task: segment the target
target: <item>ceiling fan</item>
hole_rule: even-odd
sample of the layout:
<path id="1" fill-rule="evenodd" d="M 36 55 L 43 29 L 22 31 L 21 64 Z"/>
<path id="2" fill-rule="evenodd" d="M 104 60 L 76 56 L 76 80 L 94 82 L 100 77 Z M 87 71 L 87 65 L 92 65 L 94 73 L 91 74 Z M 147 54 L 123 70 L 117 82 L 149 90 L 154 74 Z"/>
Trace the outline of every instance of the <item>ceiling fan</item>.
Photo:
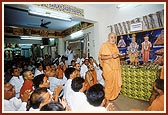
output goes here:
<path id="1" fill-rule="evenodd" d="M 47 24 L 48 25 L 52 23 L 50 22 L 52 21 L 44 22 L 44 19 L 41 19 L 41 23 L 39 25 L 33 24 L 27 24 L 30 25 L 35 26 L 39 26 L 44 28 L 48 28 Z"/>

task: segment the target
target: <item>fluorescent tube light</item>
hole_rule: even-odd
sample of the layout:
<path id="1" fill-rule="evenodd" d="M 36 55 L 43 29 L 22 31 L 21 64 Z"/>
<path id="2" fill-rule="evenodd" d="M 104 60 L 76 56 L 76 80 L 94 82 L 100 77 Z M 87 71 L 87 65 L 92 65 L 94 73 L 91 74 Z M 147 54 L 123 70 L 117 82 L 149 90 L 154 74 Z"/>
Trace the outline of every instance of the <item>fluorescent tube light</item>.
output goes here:
<path id="1" fill-rule="evenodd" d="M 19 27 L 13 26 L 5 26 L 8 27 L 13 28 L 17 28 Z"/>
<path id="2" fill-rule="evenodd" d="M 50 41 L 54 41 L 56 39 L 53 38 L 49 38 Z"/>
<path id="3" fill-rule="evenodd" d="M 19 44 L 19 46 L 26 46 L 24 45 L 28 46 L 31 46 L 33 44 Z"/>
<path id="4" fill-rule="evenodd" d="M 131 7 L 135 7 L 133 8 L 140 6 L 142 4 L 119 4 L 118 3 L 117 8 L 121 9 L 119 8 Z"/>
<path id="5" fill-rule="evenodd" d="M 41 49 L 45 48 L 43 47 L 45 46 L 40 46 Z"/>
<path id="6" fill-rule="evenodd" d="M 42 40 L 42 38 L 41 37 L 37 37 L 27 36 L 21 36 L 21 39 L 24 40 Z"/>
<path id="7" fill-rule="evenodd" d="M 122 8 L 128 6 L 128 4 L 121 4 L 117 5 L 117 8 Z"/>
<path id="8" fill-rule="evenodd" d="M 74 33 L 73 33 L 70 35 L 72 39 L 80 37 L 83 35 L 83 31 L 81 30 L 79 31 L 78 31 Z"/>
<path id="9" fill-rule="evenodd" d="M 44 8 L 36 7 L 34 6 L 33 8 L 33 6 L 28 10 L 29 14 L 41 16 L 53 18 L 62 20 L 71 21 L 71 17 L 72 19 L 71 15 L 70 15 L 66 13 L 61 12 L 48 9 Z"/>

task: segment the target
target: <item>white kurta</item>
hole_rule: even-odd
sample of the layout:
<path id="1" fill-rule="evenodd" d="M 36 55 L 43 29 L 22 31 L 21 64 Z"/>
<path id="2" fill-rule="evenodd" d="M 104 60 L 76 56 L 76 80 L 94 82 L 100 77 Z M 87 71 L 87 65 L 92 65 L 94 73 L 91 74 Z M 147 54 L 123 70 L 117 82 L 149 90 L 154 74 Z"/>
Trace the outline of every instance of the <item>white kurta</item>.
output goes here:
<path id="1" fill-rule="evenodd" d="M 26 111 L 26 107 L 27 103 L 26 102 L 22 102 L 21 99 L 19 99 L 15 97 L 11 98 L 10 100 L 6 100 L 5 98 L 4 103 L 4 111 Z"/>
<path id="2" fill-rule="evenodd" d="M 85 59 L 83 58 L 82 59 L 81 57 L 80 62 L 81 67 Z"/>
<path id="3" fill-rule="evenodd" d="M 72 61 L 74 57 L 73 52 L 72 50 L 66 50 L 65 55 L 67 58 L 68 56 L 67 66 L 68 68 L 68 65 L 71 65 L 71 61 Z"/>
<path id="4" fill-rule="evenodd" d="M 55 77 L 49 77 L 48 79 L 50 82 L 50 89 L 53 93 L 55 87 L 58 87 L 60 85 L 64 85 L 65 83 L 63 82 L 66 82 L 62 79 L 59 79 Z"/>
<path id="5" fill-rule="evenodd" d="M 87 101 L 86 95 L 82 92 L 74 92 L 74 94 L 73 92 L 71 96 L 70 94 L 70 98 L 69 96 L 70 100 L 69 103 L 72 111 L 85 112 L 83 111 L 89 110 L 90 106 L 88 102 Z"/>
<path id="6" fill-rule="evenodd" d="M 88 71 L 88 67 L 84 64 L 82 64 L 80 71 L 80 73 L 81 77 L 85 79 L 86 72 Z"/>
<path id="7" fill-rule="evenodd" d="M 9 82 L 11 84 L 15 87 L 15 91 L 16 93 L 15 95 L 18 99 L 20 96 L 20 90 L 24 82 L 23 76 L 18 76 L 20 77 L 13 76 Z"/>
<path id="8" fill-rule="evenodd" d="M 40 109 L 33 109 L 32 107 L 28 110 L 31 111 L 40 111 Z"/>
<path id="9" fill-rule="evenodd" d="M 98 106 L 98 107 L 93 106 L 88 103 L 86 95 L 82 92 L 75 92 L 71 94 L 69 98 L 70 100 L 69 105 L 70 103 L 71 110 L 77 112 L 106 112 L 107 111 L 105 107 Z"/>
<path id="10" fill-rule="evenodd" d="M 70 98 L 69 100 L 70 95 L 74 92 L 71 87 L 72 81 L 72 79 L 68 79 L 67 82 L 66 82 L 63 90 L 64 94 L 63 99 L 64 97 L 69 105 Z"/>
<path id="11" fill-rule="evenodd" d="M 37 75 L 44 74 L 43 70 L 41 71 L 40 71 L 37 69 L 36 68 L 34 75 L 35 78 Z"/>
<path id="12" fill-rule="evenodd" d="M 100 68 L 96 68 L 98 69 L 95 69 L 97 74 L 97 80 L 100 84 L 104 86 L 104 79 L 102 75 L 102 70 Z"/>

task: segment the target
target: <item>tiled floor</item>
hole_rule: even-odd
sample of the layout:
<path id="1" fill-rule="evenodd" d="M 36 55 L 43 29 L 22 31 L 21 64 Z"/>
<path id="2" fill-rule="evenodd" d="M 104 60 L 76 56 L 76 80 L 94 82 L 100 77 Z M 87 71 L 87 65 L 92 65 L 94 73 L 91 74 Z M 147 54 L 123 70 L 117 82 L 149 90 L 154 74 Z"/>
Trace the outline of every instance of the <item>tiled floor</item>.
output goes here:
<path id="1" fill-rule="evenodd" d="M 112 101 L 115 107 L 115 111 L 130 111 L 132 109 L 137 109 L 138 108 L 143 110 L 144 109 L 149 106 L 149 103 L 145 101 L 135 99 L 124 96 L 121 94 L 120 94 L 116 100 Z"/>

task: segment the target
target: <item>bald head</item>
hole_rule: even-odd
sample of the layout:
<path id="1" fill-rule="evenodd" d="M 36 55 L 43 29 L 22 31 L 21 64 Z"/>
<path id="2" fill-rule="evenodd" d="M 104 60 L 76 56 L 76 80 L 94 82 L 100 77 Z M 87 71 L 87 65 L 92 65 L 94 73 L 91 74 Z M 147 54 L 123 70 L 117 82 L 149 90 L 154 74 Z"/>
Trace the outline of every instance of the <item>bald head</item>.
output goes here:
<path id="1" fill-rule="evenodd" d="M 13 85 L 8 83 L 4 84 L 4 99 L 8 100 L 15 96 L 15 89 Z"/>
<path id="2" fill-rule="evenodd" d="M 32 71 L 28 70 L 23 73 L 24 79 L 30 80 L 34 79 L 34 75 L 33 75 Z"/>
<path id="3" fill-rule="evenodd" d="M 108 37 L 108 41 L 112 44 L 116 44 L 117 38 L 116 34 L 114 33 L 109 33 Z"/>
<path id="4" fill-rule="evenodd" d="M 116 34 L 114 33 L 109 33 L 108 35 L 108 39 L 111 35 L 116 36 Z"/>

